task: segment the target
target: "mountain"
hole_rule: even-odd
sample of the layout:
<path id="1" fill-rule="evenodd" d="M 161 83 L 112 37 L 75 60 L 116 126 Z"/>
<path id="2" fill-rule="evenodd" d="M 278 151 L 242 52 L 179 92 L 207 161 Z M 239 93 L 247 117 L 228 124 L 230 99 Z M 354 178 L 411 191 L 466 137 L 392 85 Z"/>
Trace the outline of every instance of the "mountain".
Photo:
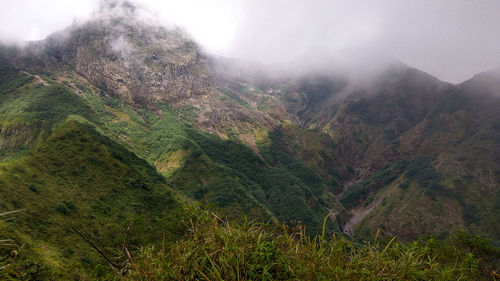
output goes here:
<path id="1" fill-rule="evenodd" d="M 24 247 L 26 254 L 11 257 L 12 248 L 0 247 L 3 259 L 36 272 L 49 270 L 61 278 L 88 278 L 109 270 L 102 264 L 118 268 L 127 261 L 126 250 L 147 245 L 176 242 L 187 232 L 193 204 L 216 210 L 222 218 L 239 222 L 244 218 L 272 224 L 305 225 L 309 234 L 341 232 L 356 238 L 388 237 L 396 235 L 400 241 L 408 241 L 430 233 L 443 235 L 463 229 L 499 240 L 500 168 L 500 76 L 498 70 L 483 73 L 459 85 L 449 84 L 399 62 L 394 62 L 369 79 L 359 79 L 328 68 L 315 71 L 295 71 L 292 66 L 266 65 L 205 54 L 181 29 L 169 29 L 137 18 L 135 7 L 125 2 L 108 5 L 90 21 L 70 27 L 24 47 L 0 46 L 0 206 L 2 211 L 14 211 L 8 221 L 0 221 L 1 233 Z M 121 259 L 111 260 L 117 249 L 121 249 Z"/>
<path id="2" fill-rule="evenodd" d="M 491 97 L 497 97 L 500 95 L 499 91 L 500 83 L 500 65 L 496 68 L 476 75 L 471 79 L 462 83 L 463 84 L 459 85 L 467 91 L 476 95 Z"/>
<path id="3" fill-rule="evenodd" d="M 41 270 L 46 267 L 65 276 L 84 276 L 98 265 L 107 264 L 115 249 L 125 245 L 131 248 L 159 242 L 165 234 L 169 243 L 175 241 L 186 229 L 182 221 L 190 214 L 183 209 L 195 201 L 214 206 L 224 217 L 240 219 L 244 216 L 266 222 L 296 224 L 306 224 L 310 233 L 318 233 L 330 208 L 344 209 L 331 195 L 332 184 L 297 159 L 281 151 L 272 141 L 278 122 L 267 115 L 253 110 L 249 104 L 232 93 L 219 89 L 211 79 L 209 66 L 196 45 L 181 32 L 120 18 L 104 19 L 98 17 L 82 25 L 74 26 L 50 36 L 44 41 L 30 43 L 26 48 L 1 47 L 0 91 L 1 203 L 2 210 L 19 210 L 12 223 L 2 223 L 2 232 L 28 250 L 23 259 L 16 259 L 20 267 Z M 328 222 L 327 229 L 333 230 L 335 222 Z M 11 250 L 7 247 L 2 254 L 8 256 Z"/>
<path id="4" fill-rule="evenodd" d="M 402 239 L 414 239 L 429 232 L 444 233 L 462 228 L 470 229 L 497 238 L 499 231 L 496 227 L 500 218 L 496 215 L 499 199 L 499 123 L 498 72 L 494 71 L 481 74 L 460 85 L 451 85 L 401 63 L 394 63 L 369 81 L 353 81 L 349 77 L 336 74 L 314 73 L 304 75 L 262 79 L 265 69 L 260 71 L 246 67 L 239 67 L 239 71 L 224 72 L 225 67 L 217 67 L 220 83 L 228 85 L 243 98 L 250 95 L 240 90 L 250 83 L 262 92 L 267 93 L 281 105 L 285 116 L 296 125 L 328 136 L 330 143 L 335 145 L 336 159 L 348 167 L 341 175 L 343 186 L 335 191 L 339 200 L 351 212 L 351 218 L 344 222 L 344 231 L 352 235 L 364 237 L 373 237 L 379 228 L 388 236 L 397 235 Z M 325 173 L 326 167 L 313 167 L 319 171 Z"/>

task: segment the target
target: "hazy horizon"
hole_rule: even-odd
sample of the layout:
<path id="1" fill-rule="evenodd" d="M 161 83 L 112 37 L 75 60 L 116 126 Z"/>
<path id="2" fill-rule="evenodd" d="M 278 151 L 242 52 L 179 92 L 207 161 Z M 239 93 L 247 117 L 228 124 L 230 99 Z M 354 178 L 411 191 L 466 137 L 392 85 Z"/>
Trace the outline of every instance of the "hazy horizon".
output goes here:
<path id="1" fill-rule="evenodd" d="M 497 67 L 500 63 L 500 1 L 491 0 L 467 1 L 463 0 L 425 1 L 418 2 L 390 0 L 379 0 L 368 3 L 361 1 L 285 1 L 243 0 L 239 1 L 219 0 L 206 1 L 196 0 L 173 1 L 140 0 L 129 2 L 137 3 L 163 24 L 181 26 L 209 53 L 233 58 L 254 60 L 267 64 L 300 61 L 309 62 L 305 67 L 316 61 L 324 62 L 333 61 L 349 64 L 359 64 L 361 68 L 376 65 L 385 58 L 393 58 L 429 73 L 444 81 L 455 83 L 462 82 L 481 72 Z M 0 13 L 0 34 L 4 37 L 16 37 L 25 40 L 39 40 L 56 31 L 75 23 L 87 20 L 99 7 L 100 0 L 78 1 L 49 0 L 45 1 L 20 0 L 6 3 Z"/>

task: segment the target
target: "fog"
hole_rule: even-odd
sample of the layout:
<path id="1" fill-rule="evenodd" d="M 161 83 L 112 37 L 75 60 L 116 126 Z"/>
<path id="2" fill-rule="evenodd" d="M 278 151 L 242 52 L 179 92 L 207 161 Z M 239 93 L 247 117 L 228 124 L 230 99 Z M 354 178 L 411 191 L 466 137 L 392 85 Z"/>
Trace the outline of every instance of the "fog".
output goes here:
<path id="1" fill-rule="evenodd" d="M 285 63 L 293 62 L 297 67 L 308 68 L 320 64 L 353 65 L 358 69 L 378 68 L 387 60 L 396 59 L 427 72 L 443 80 L 455 83 L 463 81 L 482 71 L 498 66 L 500 62 L 500 0 L 422 0 L 418 1 L 402 0 L 375 0 L 371 1 L 351 0 L 312 0 L 308 1 L 294 0 L 153 0 L 138 0 L 139 5 L 162 24 L 183 26 L 188 32 L 207 52 L 230 57 L 256 60 L 266 64 Z M 99 1 L 29 0 L 3 1 L 0 11 L 0 33 L 2 38 L 21 38 L 25 40 L 39 40 L 51 33 L 77 22 L 85 21 L 99 8 Z"/>

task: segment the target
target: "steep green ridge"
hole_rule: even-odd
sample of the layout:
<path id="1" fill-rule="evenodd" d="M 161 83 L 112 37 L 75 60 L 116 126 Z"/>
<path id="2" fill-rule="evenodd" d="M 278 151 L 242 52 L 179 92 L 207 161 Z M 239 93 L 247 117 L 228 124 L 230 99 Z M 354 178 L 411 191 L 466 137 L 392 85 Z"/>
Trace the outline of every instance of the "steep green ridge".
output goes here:
<path id="1" fill-rule="evenodd" d="M 78 115 L 90 121 L 95 121 L 95 117 L 87 104 L 83 101 L 74 93 L 61 85 L 53 83 L 35 81 L 40 77 L 21 72 L 7 65 L 2 65 L 0 72 L 0 77 L 2 84 L 0 91 L 1 99 L 0 104 L 1 136 L 2 152 L 4 153 L 28 147 L 35 142 L 39 135 L 45 135 L 59 123 L 72 115 Z"/>
<path id="2" fill-rule="evenodd" d="M 113 254 L 113 250 L 123 243 L 130 246 L 147 244 L 160 241 L 164 232 L 168 233 L 169 239 L 174 239 L 183 232 L 177 221 L 182 217 L 181 205 L 171 189 L 160 175 L 146 162 L 116 143 L 96 131 L 92 126 L 72 120 L 64 122 L 46 138 L 18 159 L 6 162 L 0 164 L 0 178 L 2 198 L 0 205 L 3 210 L 22 210 L 11 223 L 2 224 L 2 239 L 14 239 L 18 245 L 24 245 L 18 262 L 22 267 L 23 261 L 29 267 L 31 260 L 36 260 L 53 271 L 63 275 L 72 274 L 78 275 L 105 263 L 101 256 L 77 234 L 77 230 L 109 256 Z M 2 249 L 2 256 L 8 255 L 8 249 Z"/>
<path id="3" fill-rule="evenodd" d="M 2 154 L 4 158 L 0 163 L 0 209 L 5 210 L 21 210 L 11 222 L 2 222 L 2 239 L 12 239 L 17 246 L 3 247 L 1 255 L 8 262 L 12 251 L 23 245 L 18 257 L 13 256 L 17 266 L 24 268 L 23 274 L 32 271 L 40 275 L 48 269 L 56 275 L 67 276 L 71 274 L 82 275 L 100 265 L 105 271 L 109 270 L 104 259 L 85 240 L 89 240 L 108 256 L 113 256 L 115 248 L 124 243 L 132 247 L 159 241 L 164 233 L 168 233 L 168 238 L 171 242 L 183 232 L 178 223 L 183 216 L 181 198 L 166 182 L 163 176 L 159 175 L 154 167 L 125 148 L 102 134 L 94 126 L 91 121 L 99 123 L 98 116 L 82 98 L 66 87 L 53 81 L 42 83 L 34 76 L 22 73 L 15 69 L 3 65 L 1 76 L 2 80 L 0 108 Z M 76 231 L 84 235 L 84 240 Z"/>

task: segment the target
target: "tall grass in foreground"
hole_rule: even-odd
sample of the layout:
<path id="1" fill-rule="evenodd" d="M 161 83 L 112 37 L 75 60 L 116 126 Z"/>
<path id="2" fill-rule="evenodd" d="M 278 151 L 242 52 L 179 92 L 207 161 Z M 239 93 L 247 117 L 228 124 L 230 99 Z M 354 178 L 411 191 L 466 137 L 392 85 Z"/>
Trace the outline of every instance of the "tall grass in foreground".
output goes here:
<path id="1" fill-rule="evenodd" d="M 189 226 L 189 234 L 169 249 L 155 247 L 139 249 L 134 258 L 127 250 L 129 269 L 124 278 L 134 280 L 327 280 L 499 280 L 499 275 L 490 267 L 498 262 L 499 251 L 488 243 L 481 245 L 473 243 L 482 239 L 462 233 L 446 242 L 433 239 L 405 244 L 400 243 L 393 239 L 382 242 L 376 236 L 374 242 L 359 245 L 336 234 L 328 240 L 323 235 L 312 238 L 301 228 L 291 230 L 285 227 L 280 231 L 269 231 L 268 226 L 252 223 L 245 223 L 233 226 L 213 214 L 203 213 L 188 222 Z M 460 241 L 468 245 L 462 247 L 458 246 Z M 474 252 L 474 246 L 479 249 Z"/>
<path id="2" fill-rule="evenodd" d="M 43 265 L 35 261 L 18 260 L 18 257 L 23 251 L 23 245 L 21 245 L 16 241 L 12 239 L 6 238 L 3 236 L 5 233 L 0 232 L 0 280 L 33 280 L 33 274 L 39 275 L 47 270 Z M 7 221 L 13 220 L 15 218 L 15 214 L 24 211 L 21 209 L 19 210 L 9 211 L 0 213 L 0 225 Z M 20 267 L 24 269 L 22 273 L 18 270 Z"/>

